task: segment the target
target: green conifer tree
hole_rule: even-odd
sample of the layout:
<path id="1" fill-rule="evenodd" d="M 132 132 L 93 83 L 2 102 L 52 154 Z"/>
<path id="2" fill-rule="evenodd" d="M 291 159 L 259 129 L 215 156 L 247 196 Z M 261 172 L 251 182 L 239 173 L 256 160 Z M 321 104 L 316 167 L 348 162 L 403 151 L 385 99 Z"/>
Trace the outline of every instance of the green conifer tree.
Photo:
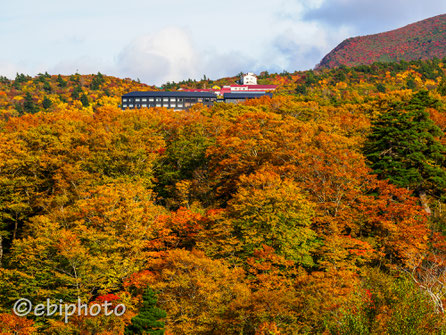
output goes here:
<path id="1" fill-rule="evenodd" d="M 47 109 L 51 107 L 52 103 L 50 99 L 46 96 L 45 96 L 42 102 L 42 105 L 44 109 Z"/>
<path id="2" fill-rule="evenodd" d="M 298 85 L 295 91 L 297 93 L 295 94 L 306 95 L 307 93 L 307 87 L 304 85 Z"/>
<path id="3" fill-rule="evenodd" d="M 7 77 L 3 76 L 0 76 L 0 83 L 5 84 L 9 84 L 10 82 L 10 81 Z"/>
<path id="4" fill-rule="evenodd" d="M 382 83 L 378 83 L 376 86 L 377 91 L 381 93 L 385 93 L 386 92 L 386 88 L 385 87 Z"/>
<path id="5" fill-rule="evenodd" d="M 446 78 L 444 77 L 443 77 L 437 89 L 437 91 L 440 95 L 445 96 L 446 96 Z"/>
<path id="6" fill-rule="evenodd" d="M 420 197 L 427 193 L 433 195 L 442 195 L 446 186 L 446 180 L 445 157 L 446 149 L 437 138 L 444 136 L 441 130 L 430 118 L 424 108 L 434 106 L 436 101 L 431 98 L 427 91 L 421 91 L 414 95 L 407 105 L 397 105 L 385 112 L 373 123 L 372 131 L 364 148 L 365 153 L 374 171 L 380 178 L 385 179 L 398 186 L 408 188 Z"/>
<path id="7" fill-rule="evenodd" d="M 131 324 L 126 327 L 125 331 L 125 335 L 136 334 L 161 335 L 164 335 L 164 322 L 158 321 L 159 320 L 166 317 L 166 312 L 156 307 L 157 299 L 155 292 L 149 287 L 145 291 L 143 295 L 143 304 L 139 311 L 138 315 L 132 318 Z"/>
<path id="8" fill-rule="evenodd" d="M 90 105 L 87 97 L 85 94 L 82 94 L 81 99 L 80 97 L 81 104 L 82 102 L 83 107 L 88 107 Z"/>
<path id="9" fill-rule="evenodd" d="M 103 76 L 99 71 L 98 74 L 95 76 L 93 78 L 91 82 L 90 87 L 93 90 L 98 90 L 100 87 L 105 81 L 104 77 Z"/>
<path id="10" fill-rule="evenodd" d="M 47 93 L 51 93 L 52 89 L 50 83 L 45 80 L 43 83 L 43 88 Z"/>
<path id="11" fill-rule="evenodd" d="M 415 87 L 417 87 L 415 82 L 413 78 L 409 78 L 406 83 L 406 88 L 409 89 L 413 90 L 417 88 Z"/>
<path id="12" fill-rule="evenodd" d="M 60 74 L 59 74 L 57 78 L 57 82 L 59 87 L 63 88 L 67 86 L 67 82 L 62 78 Z"/>
<path id="13" fill-rule="evenodd" d="M 30 93 L 28 91 L 25 96 L 23 107 L 24 108 L 24 112 L 27 113 L 33 114 L 38 112 L 38 109 L 34 102 L 32 97 Z"/>
<path id="14" fill-rule="evenodd" d="M 82 89 L 80 85 L 76 85 L 78 86 L 75 86 L 71 94 L 71 96 L 72 98 L 77 100 L 82 92 Z"/>

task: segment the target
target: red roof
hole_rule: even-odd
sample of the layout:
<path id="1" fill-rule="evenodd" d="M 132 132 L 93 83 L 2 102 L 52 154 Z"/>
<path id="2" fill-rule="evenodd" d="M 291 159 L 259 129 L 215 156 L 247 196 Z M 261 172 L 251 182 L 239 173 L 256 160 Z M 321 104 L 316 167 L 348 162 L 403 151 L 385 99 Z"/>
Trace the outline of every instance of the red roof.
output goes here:
<path id="1" fill-rule="evenodd" d="M 184 89 L 181 91 L 188 92 L 213 92 L 216 90 L 210 89 Z"/>
<path id="2" fill-rule="evenodd" d="M 243 88 L 245 89 L 239 91 L 247 92 L 252 91 L 260 91 L 275 90 L 277 87 L 277 85 L 227 85 L 220 89 L 221 90 L 215 89 L 184 89 L 181 91 L 188 92 L 220 92 L 220 94 L 233 92 L 234 87 L 235 88 Z"/>
<path id="3" fill-rule="evenodd" d="M 277 85 L 245 85 L 248 86 L 248 89 L 276 89 L 277 87 Z"/>
<path id="4" fill-rule="evenodd" d="M 276 89 L 277 87 L 277 85 L 229 85 L 229 87 L 234 88 L 239 87 L 248 88 L 248 90 L 253 89 L 259 90 L 262 89 Z"/>

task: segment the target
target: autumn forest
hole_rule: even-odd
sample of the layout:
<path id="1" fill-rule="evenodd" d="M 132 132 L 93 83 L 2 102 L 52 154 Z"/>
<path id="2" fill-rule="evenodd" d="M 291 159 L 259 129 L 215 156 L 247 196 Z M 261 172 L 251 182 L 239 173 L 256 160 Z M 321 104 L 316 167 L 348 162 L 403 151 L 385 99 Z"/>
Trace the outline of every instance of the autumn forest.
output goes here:
<path id="1" fill-rule="evenodd" d="M 168 83 L 159 89 L 128 79 L 119 79 L 102 74 L 61 76 L 46 73 L 33 77 L 18 73 L 15 79 L 0 78 L 0 334 L 237 334 L 252 335 L 287 334 L 446 334 L 446 136 L 446 60 L 435 59 L 274 74 L 261 73 L 258 83 L 279 85 L 274 96 L 233 104 L 218 103 L 209 108 L 199 104 L 184 112 L 161 108 L 125 110 L 119 109 L 121 95 L 133 91 L 207 87 L 234 83 L 237 77 Z M 24 297 L 36 305 L 47 300 L 91 303 L 105 300 L 128 307 L 124 316 L 73 316 L 65 323 L 63 315 L 41 316 L 17 316 L 12 310 L 14 303 Z"/>

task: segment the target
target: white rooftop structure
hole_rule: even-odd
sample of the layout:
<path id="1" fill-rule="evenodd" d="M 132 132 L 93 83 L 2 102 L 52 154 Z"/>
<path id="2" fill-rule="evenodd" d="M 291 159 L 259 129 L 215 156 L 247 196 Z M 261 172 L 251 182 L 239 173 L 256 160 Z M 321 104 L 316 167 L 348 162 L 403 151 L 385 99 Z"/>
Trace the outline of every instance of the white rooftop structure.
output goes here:
<path id="1" fill-rule="evenodd" d="M 248 72 L 250 73 L 244 74 L 241 77 L 241 84 L 244 85 L 257 85 L 257 77 L 254 73 Z"/>

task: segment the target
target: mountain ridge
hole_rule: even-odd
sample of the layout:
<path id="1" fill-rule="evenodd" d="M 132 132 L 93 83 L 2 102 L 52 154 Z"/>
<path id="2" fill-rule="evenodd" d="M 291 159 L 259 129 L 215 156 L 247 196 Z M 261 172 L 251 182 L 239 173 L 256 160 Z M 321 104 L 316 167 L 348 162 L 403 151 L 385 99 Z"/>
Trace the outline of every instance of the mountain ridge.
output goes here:
<path id="1" fill-rule="evenodd" d="M 446 14 L 442 14 L 407 25 L 403 27 L 380 33 L 349 38 L 343 41 L 325 56 L 318 65 L 314 69 L 331 68 L 338 67 L 343 65 L 348 67 L 374 63 L 375 62 L 394 62 L 416 60 L 423 60 L 435 58 L 444 58 L 446 55 Z"/>

